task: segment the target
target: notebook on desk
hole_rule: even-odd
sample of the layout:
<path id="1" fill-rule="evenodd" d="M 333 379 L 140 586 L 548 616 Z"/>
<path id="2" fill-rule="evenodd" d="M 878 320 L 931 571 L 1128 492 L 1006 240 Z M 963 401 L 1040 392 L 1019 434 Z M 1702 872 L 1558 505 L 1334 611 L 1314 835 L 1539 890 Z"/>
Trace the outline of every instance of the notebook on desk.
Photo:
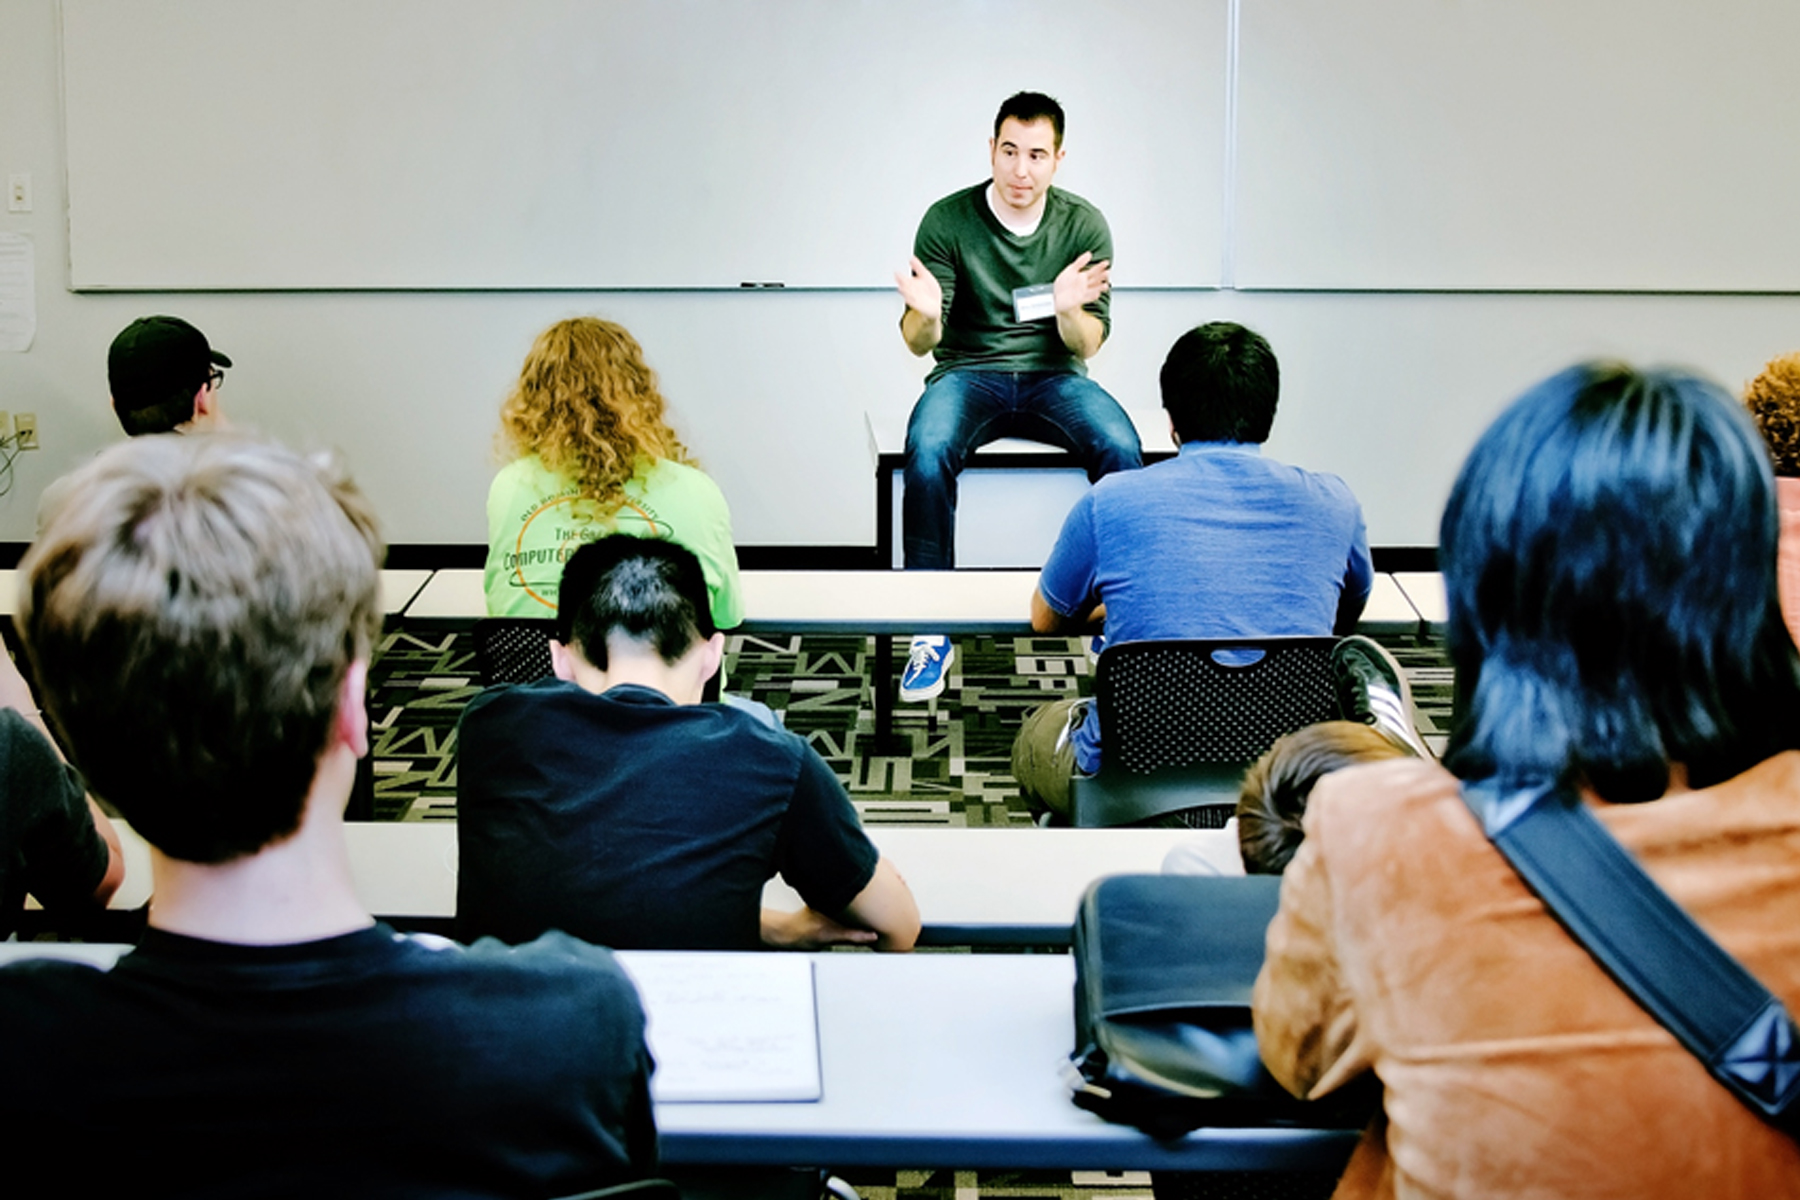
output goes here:
<path id="1" fill-rule="evenodd" d="M 716 1102 L 818 1101 L 822 1096 L 816 998 L 812 961 L 804 956 L 769 953 L 639 952 L 618 953 L 618 960 L 637 985 L 648 1019 L 647 1040 L 657 1065 L 651 1084 L 653 1099 L 659 1103 Z"/>

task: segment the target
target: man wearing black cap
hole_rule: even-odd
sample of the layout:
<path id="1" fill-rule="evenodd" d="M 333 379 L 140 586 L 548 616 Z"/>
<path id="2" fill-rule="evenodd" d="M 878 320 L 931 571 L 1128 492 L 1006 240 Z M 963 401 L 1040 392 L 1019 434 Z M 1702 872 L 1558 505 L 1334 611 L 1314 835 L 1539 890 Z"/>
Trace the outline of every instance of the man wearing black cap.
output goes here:
<path id="1" fill-rule="evenodd" d="M 159 433 L 192 431 L 212 427 L 220 421 L 217 394 L 224 378 L 221 369 L 233 365 L 227 356 L 211 348 L 205 336 L 193 325 L 177 317 L 159 315 L 140 318 L 125 328 L 113 341 L 108 355 L 108 374 L 113 405 L 125 432 L 131 436 Z"/>

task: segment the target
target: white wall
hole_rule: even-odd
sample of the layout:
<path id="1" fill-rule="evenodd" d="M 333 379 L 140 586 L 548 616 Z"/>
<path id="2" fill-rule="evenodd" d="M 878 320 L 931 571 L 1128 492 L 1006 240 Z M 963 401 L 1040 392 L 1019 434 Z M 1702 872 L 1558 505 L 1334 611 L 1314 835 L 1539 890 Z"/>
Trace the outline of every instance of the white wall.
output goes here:
<path id="1" fill-rule="evenodd" d="M 598 311 L 630 325 L 661 372 L 679 427 L 730 498 L 740 544 L 872 544 L 875 490 L 861 420 L 866 407 L 904 418 L 925 369 L 899 343 L 897 298 L 877 292 L 651 293 L 73 294 L 69 292 L 55 0 L 0 0 L 0 176 L 29 170 L 36 190 L 33 214 L 0 213 L 0 230 L 29 234 L 37 249 L 38 336 L 27 354 L 0 354 L 0 409 L 37 412 L 45 450 L 20 457 L 14 489 L 0 500 L 0 542 L 29 540 L 37 495 L 51 478 L 119 435 L 106 400 L 105 349 L 115 332 L 138 314 L 172 311 L 197 323 L 237 364 L 224 395 L 232 416 L 298 443 L 340 447 L 383 513 L 393 542 L 481 542 L 496 407 L 535 331 L 559 316 Z M 1462 454 L 1499 406 L 1533 380 L 1579 357 L 1599 354 L 1688 363 L 1738 388 L 1773 354 L 1800 347 L 1800 297 L 1125 291 L 1114 301 L 1115 333 L 1093 370 L 1148 430 L 1158 428 L 1155 379 L 1163 352 L 1180 331 L 1205 319 L 1236 318 L 1268 334 L 1284 364 L 1284 397 L 1270 453 L 1345 476 L 1363 500 L 1376 545 L 1434 544 L 1438 512 Z M 982 174 L 988 112 L 969 114 L 970 177 Z M 1011 70 L 997 72 L 996 97 L 1014 84 Z M 193 187 L 206 187 L 206 163 L 197 162 Z M 1719 180 L 1722 195 L 1743 181 Z"/>

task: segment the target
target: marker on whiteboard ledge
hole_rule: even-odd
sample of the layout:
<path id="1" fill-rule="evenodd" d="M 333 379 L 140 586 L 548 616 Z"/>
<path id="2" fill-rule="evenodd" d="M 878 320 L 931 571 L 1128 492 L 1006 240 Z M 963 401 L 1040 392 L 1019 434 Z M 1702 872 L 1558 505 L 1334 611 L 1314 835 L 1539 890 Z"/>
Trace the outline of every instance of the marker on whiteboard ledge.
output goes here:
<path id="1" fill-rule="evenodd" d="M 739 284 L 741 289 L 766 290 L 775 290 L 785 288 L 785 283 L 780 281 L 744 281 Z"/>

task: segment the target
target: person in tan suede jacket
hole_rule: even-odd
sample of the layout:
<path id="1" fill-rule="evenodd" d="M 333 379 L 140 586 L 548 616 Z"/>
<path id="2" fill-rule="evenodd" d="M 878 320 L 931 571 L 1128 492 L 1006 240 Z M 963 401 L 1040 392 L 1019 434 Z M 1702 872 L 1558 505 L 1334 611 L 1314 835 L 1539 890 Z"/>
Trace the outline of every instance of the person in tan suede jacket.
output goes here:
<path id="1" fill-rule="evenodd" d="M 1355 767 L 1320 781 L 1305 816 L 1306 837 L 1288 870 L 1255 995 L 1256 1027 L 1269 1070 L 1297 1095 L 1323 1095 L 1372 1070 L 1383 1085 L 1384 1107 L 1358 1146 L 1336 1191 L 1339 1197 L 1800 1197 L 1800 1148 L 1728 1092 L 1572 940 L 1493 848 L 1459 796 L 1459 779 L 1571 780 L 1648 874 L 1791 1009 L 1800 1006 L 1800 661 L 1780 615 L 1775 578 L 1777 516 L 1769 462 L 1742 411 L 1720 388 L 1690 376 L 1594 364 L 1556 375 L 1515 402 L 1480 440 L 1460 475 L 1444 517 L 1439 554 L 1450 598 L 1449 646 L 1464 711 L 1443 765 L 1410 759 Z"/>

